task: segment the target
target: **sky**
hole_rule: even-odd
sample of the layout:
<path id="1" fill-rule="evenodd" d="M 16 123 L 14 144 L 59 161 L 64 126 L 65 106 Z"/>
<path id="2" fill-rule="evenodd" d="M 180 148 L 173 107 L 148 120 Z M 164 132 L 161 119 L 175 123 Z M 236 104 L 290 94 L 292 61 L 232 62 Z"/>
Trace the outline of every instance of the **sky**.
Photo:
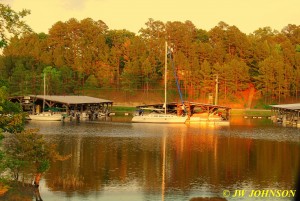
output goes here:
<path id="1" fill-rule="evenodd" d="M 37 33 L 43 32 L 47 33 L 54 23 L 60 21 L 65 22 L 71 18 L 75 18 L 81 20 L 88 17 L 94 20 L 102 20 L 111 29 L 125 29 L 137 33 L 142 28 L 146 28 L 145 24 L 150 18 L 164 22 L 171 21 L 179 21 L 184 22 L 189 19 L 197 28 L 209 31 L 213 27 L 217 26 L 221 20 L 231 26 L 235 26 L 245 33 L 248 34 L 260 28 L 268 26 L 276 30 L 280 31 L 289 24 L 293 24 L 300 25 L 300 0 L 204 0 L 109 0 L 0 0 L 0 3 L 9 4 L 13 10 L 18 11 L 25 9 L 31 10 L 31 14 L 24 19 L 28 25 Z"/>

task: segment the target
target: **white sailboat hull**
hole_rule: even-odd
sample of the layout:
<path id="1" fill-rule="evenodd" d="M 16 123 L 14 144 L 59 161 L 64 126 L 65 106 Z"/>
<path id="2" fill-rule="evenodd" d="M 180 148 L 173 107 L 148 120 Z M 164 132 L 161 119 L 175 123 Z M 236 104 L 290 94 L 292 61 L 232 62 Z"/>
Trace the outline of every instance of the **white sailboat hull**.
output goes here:
<path id="1" fill-rule="evenodd" d="M 40 121 L 61 121 L 62 117 L 62 115 L 60 114 L 50 114 L 40 113 L 42 114 L 33 115 L 29 115 L 29 117 L 31 120 Z"/>
<path id="2" fill-rule="evenodd" d="M 132 118 L 132 122 L 139 123 L 185 123 L 187 119 L 187 116 L 178 116 L 170 114 L 150 114 L 146 115 L 135 116 Z"/>

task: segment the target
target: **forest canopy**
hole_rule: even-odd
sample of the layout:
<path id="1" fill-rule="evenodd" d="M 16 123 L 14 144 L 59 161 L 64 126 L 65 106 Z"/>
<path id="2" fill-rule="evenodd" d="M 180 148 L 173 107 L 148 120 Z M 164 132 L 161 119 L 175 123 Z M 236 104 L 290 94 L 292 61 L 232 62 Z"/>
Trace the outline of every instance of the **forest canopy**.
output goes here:
<path id="1" fill-rule="evenodd" d="M 42 73 L 47 71 L 47 93 L 59 95 L 84 93 L 87 88 L 116 90 L 134 93 L 154 91 L 160 92 L 163 87 L 164 67 L 164 45 L 166 40 L 172 46 L 176 72 L 186 99 L 193 101 L 202 101 L 207 99 L 208 94 L 214 93 L 216 75 L 218 75 L 219 97 L 222 103 L 234 102 L 247 94 L 255 92 L 260 99 L 266 104 L 279 103 L 290 100 L 298 100 L 300 91 L 300 25 L 289 24 L 280 31 L 267 27 L 260 28 L 248 35 L 240 31 L 237 27 L 221 22 L 208 31 L 198 28 L 190 21 L 181 22 L 177 21 L 164 22 L 150 18 L 140 30 L 138 34 L 125 30 L 112 30 L 101 20 L 96 21 L 90 18 L 79 20 L 73 18 L 64 22 L 58 21 L 50 28 L 48 33 L 39 33 L 27 32 L 12 38 L 3 49 L 3 53 L 0 59 L 1 82 L 9 88 L 10 95 L 42 94 Z M 169 89 L 175 88 L 172 68 L 169 68 Z"/>

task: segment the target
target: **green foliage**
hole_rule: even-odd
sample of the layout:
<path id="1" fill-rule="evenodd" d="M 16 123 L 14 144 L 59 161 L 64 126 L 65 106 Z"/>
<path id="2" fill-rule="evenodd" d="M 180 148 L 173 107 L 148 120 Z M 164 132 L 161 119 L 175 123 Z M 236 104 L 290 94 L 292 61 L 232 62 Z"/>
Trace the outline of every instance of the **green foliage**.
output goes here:
<path id="1" fill-rule="evenodd" d="M 0 176 L 1 174 L 5 169 L 6 168 L 5 163 L 5 153 L 1 148 L 0 151 Z M 0 131 L 0 148 L 2 144 L 2 140 L 4 139 L 4 137 L 1 130 Z"/>
<path id="2" fill-rule="evenodd" d="M 9 33 L 16 35 L 17 35 L 23 32 L 27 32 L 31 31 L 31 30 L 27 24 L 21 19 L 23 18 L 29 14 L 30 14 L 30 11 L 25 9 L 19 12 L 12 10 L 10 6 L 0 3 L 0 22 L 1 20 L 0 29 L 0 39 L 1 43 L 0 44 L 0 48 L 5 46 L 9 37 Z"/>
<path id="3" fill-rule="evenodd" d="M 43 69 L 43 75 L 40 76 L 46 76 L 46 84 L 48 91 L 47 89 L 47 94 L 52 95 L 62 94 L 62 86 L 61 71 L 56 69 L 51 66 L 48 66 Z"/>
<path id="4" fill-rule="evenodd" d="M 11 103 L 11 102 L 7 100 L 7 88 L 3 85 L 0 89 L 0 131 L 7 132 L 19 132 L 23 130 L 24 124 L 24 117 L 22 113 L 21 114 L 22 109 L 20 105 L 19 104 Z"/>
<path id="5" fill-rule="evenodd" d="M 242 33 L 237 27 L 221 22 L 209 31 L 199 29 L 190 21 L 181 22 L 177 21 L 164 23 L 150 18 L 137 35 L 127 30 L 109 30 L 103 21 L 95 21 L 89 18 L 80 21 L 73 18 L 65 22 L 58 22 L 53 25 L 48 34 L 42 33 L 38 34 L 34 33 L 12 38 L 9 44 L 4 49 L 0 64 L 0 68 L 2 79 L 9 83 L 8 88 L 11 95 L 37 94 L 42 92 L 42 72 L 47 70 L 47 94 L 73 94 L 86 88 L 97 87 L 109 88 L 118 90 L 123 89 L 131 92 L 163 89 L 164 65 L 164 46 L 167 35 L 168 44 L 172 45 L 176 72 L 182 86 L 187 94 L 187 97 L 204 100 L 207 94 L 214 93 L 214 78 L 217 73 L 220 77 L 219 88 L 219 96 L 229 100 L 230 97 L 238 97 L 251 86 L 255 86 L 262 94 L 266 102 L 287 99 L 291 97 L 298 97 L 300 89 L 298 72 L 300 67 L 299 46 L 300 25 L 288 25 L 280 32 L 273 30 L 269 27 L 260 28 L 249 35 Z M 169 82 L 174 83 L 174 77 L 169 75 Z M 276 62 L 270 62 L 271 58 L 275 58 Z"/>
<path id="6" fill-rule="evenodd" d="M 123 89 L 132 93 L 134 92 L 134 89 L 138 89 L 140 87 L 141 81 L 140 82 L 141 77 L 139 75 L 140 67 L 136 60 L 135 62 L 128 62 L 122 74 L 122 81 Z"/>
<path id="7" fill-rule="evenodd" d="M 276 105 L 279 103 L 277 102 L 271 102 L 270 104 L 266 104 L 264 100 L 262 99 L 261 99 L 255 104 L 254 109 L 261 109 L 270 110 L 273 108 L 269 105 Z"/>
<path id="8" fill-rule="evenodd" d="M 18 104 L 11 103 L 11 102 L 7 100 L 7 88 L 3 85 L 0 89 L 0 130 L 6 132 L 11 132 L 11 133 L 15 132 L 19 132 L 23 130 L 24 128 L 24 122 L 25 122 L 23 114 L 21 113 L 22 109 L 20 105 Z"/>
<path id="9" fill-rule="evenodd" d="M 63 160 L 68 158 L 61 156 L 56 152 L 56 147 L 45 141 L 44 137 L 35 130 L 32 129 L 24 130 L 24 117 L 20 106 L 10 102 L 7 99 L 7 88 L 3 85 L 0 89 L 0 175 L 4 170 L 9 170 L 14 180 L 19 180 L 21 174 L 22 175 L 42 173 L 49 169 L 51 160 Z M 3 132 L 7 132 L 5 138 Z M 50 67 L 45 70 L 52 70 Z"/>
<path id="10" fill-rule="evenodd" d="M 296 52 L 300 52 L 300 44 L 297 44 L 296 47 Z"/>
<path id="11" fill-rule="evenodd" d="M 9 133 L 19 132 L 23 131 L 24 127 L 24 117 L 22 113 L 21 112 L 22 110 L 19 104 L 15 104 L 8 101 L 7 98 L 7 89 L 5 86 L 1 86 L 0 91 L 0 174 L 9 166 L 18 166 L 17 162 L 12 161 L 8 163 L 8 159 L 5 150 L 2 149 L 2 142 L 4 138 L 3 132 L 11 132 Z M 15 177 L 17 177 L 17 174 L 14 174 Z"/>
<path id="12" fill-rule="evenodd" d="M 132 112 L 136 110 L 136 108 L 135 107 L 131 107 L 119 106 L 113 106 L 112 110 L 116 112 Z"/>
<path id="13" fill-rule="evenodd" d="M 90 75 L 86 81 L 85 86 L 85 87 L 90 88 L 95 88 L 99 87 L 99 82 L 94 75 Z"/>
<path id="14" fill-rule="evenodd" d="M 50 161 L 53 160 L 62 159 L 55 150 L 55 146 L 47 143 L 42 135 L 37 133 L 37 130 L 29 129 L 18 133 L 14 133 L 6 137 L 4 141 L 4 151 L 6 155 L 5 160 L 5 166 L 9 169 L 12 174 L 14 179 L 18 180 L 21 173 L 29 173 L 31 174 L 42 173 L 48 170 L 50 166 Z"/>
<path id="15" fill-rule="evenodd" d="M 37 169 L 37 172 L 42 173 L 47 171 L 50 167 L 50 161 L 48 160 L 44 160 L 40 161 L 40 163 Z"/>
<path id="16" fill-rule="evenodd" d="M 0 40 L 0 48 L 7 46 L 7 42 L 4 40 Z"/>

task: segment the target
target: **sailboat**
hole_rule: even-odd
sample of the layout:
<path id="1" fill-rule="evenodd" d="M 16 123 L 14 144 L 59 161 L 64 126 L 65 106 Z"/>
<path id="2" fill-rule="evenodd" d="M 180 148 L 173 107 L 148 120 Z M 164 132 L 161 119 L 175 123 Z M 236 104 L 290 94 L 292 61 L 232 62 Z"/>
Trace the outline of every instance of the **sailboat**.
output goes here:
<path id="1" fill-rule="evenodd" d="M 43 111 L 44 112 L 37 114 L 29 115 L 29 117 L 31 120 L 42 121 L 61 121 L 62 119 L 62 115 L 60 114 L 55 114 L 52 112 L 51 111 L 47 112 Z M 43 106 L 43 110 L 45 109 L 45 103 L 46 89 L 45 72 L 44 74 L 44 89 Z"/>
<path id="2" fill-rule="evenodd" d="M 185 123 L 188 117 L 187 115 L 178 115 L 171 113 L 167 113 L 167 107 L 168 109 L 167 102 L 167 63 L 168 57 L 167 59 L 168 51 L 168 46 L 166 41 L 165 44 L 165 76 L 164 80 L 165 88 L 165 92 L 164 96 L 165 100 L 162 108 L 160 109 L 151 109 L 152 112 L 149 113 L 144 115 L 143 112 L 140 112 L 132 118 L 132 122 L 141 123 Z M 146 108 L 141 108 L 140 111 L 148 109 Z M 164 112 L 161 111 L 164 110 Z"/>

